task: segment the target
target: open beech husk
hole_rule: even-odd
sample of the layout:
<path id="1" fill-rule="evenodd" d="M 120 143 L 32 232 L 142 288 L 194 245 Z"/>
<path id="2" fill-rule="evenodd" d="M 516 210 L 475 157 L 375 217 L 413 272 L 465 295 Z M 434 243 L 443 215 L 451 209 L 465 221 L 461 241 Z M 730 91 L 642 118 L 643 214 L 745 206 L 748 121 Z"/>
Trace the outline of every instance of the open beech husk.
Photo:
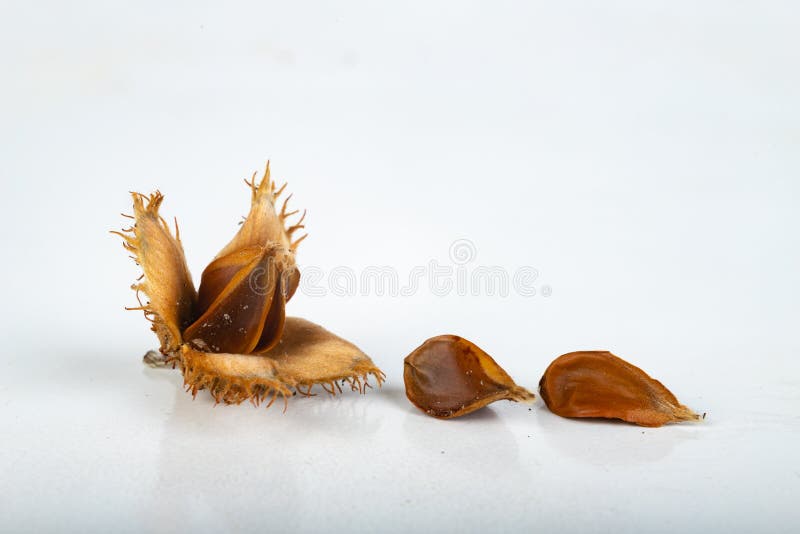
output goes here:
<path id="1" fill-rule="evenodd" d="M 658 381 L 652 378 L 639 368 L 606 351 L 583 351 L 564 354 L 553 361 L 542 376 L 540 383 L 540 395 L 550 410 L 560 416 L 574 418 L 604 418 L 617 419 L 647 427 L 658 427 L 667 423 L 699 420 L 699 416 L 678 401 L 674 395 Z"/>
<path id="2" fill-rule="evenodd" d="M 208 389 L 217 402 L 237 404 L 247 400 L 257 404 L 268 399 L 270 406 L 279 395 L 285 398 L 295 390 L 307 395 L 317 383 L 331 394 L 342 391 L 343 384 L 364 393 L 371 375 L 380 386 L 385 376 L 357 346 L 304 319 L 286 317 L 285 307 L 296 291 L 301 277 L 294 260 L 297 248 L 306 235 L 293 240 L 293 235 L 303 227 L 304 214 L 292 225 L 286 221 L 299 211 L 287 211 L 288 196 L 277 211 L 276 202 L 286 185 L 276 189 L 268 165 L 259 183 L 254 175 L 247 183 L 251 191 L 251 209 L 238 232 L 202 273 L 199 291 L 195 290 L 186 262 L 176 221 L 174 235 L 158 211 L 164 198 L 159 191 L 147 196 L 133 192 L 133 226 L 120 232 L 124 246 L 144 272 L 133 288 L 139 300 L 142 293 L 149 300 L 132 309 L 142 310 L 160 340 L 160 355 L 151 351 L 144 357 L 147 364 L 179 366 L 183 372 L 186 389 L 194 395 L 200 390 Z"/>
<path id="3" fill-rule="evenodd" d="M 423 412 L 434 417 L 446 419 L 468 414 L 498 400 L 533 402 L 534 394 L 516 384 L 510 376 L 497 364 L 493 358 L 470 341 L 455 335 L 442 335 L 428 339 L 404 359 L 404 380 L 408 399 Z"/>

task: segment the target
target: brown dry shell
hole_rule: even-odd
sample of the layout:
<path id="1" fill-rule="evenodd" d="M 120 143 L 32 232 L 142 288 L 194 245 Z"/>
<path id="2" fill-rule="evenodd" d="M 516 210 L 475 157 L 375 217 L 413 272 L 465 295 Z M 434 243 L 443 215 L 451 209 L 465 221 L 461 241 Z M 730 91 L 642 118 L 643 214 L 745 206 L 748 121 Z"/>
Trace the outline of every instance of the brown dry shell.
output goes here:
<path id="1" fill-rule="evenodd" d="M 674 422 L 699 420 L 699 416 L 684 405 L 680 404 L 674 395 L 657 380 L 652 378 L 639 368 L 607 351 L 583 351 L 564 354 L 552 362 L 540 380 L 540 395 L 550 410 L 560 416 L 574 418 L 603 418 L 618 419 L 642 426 L 655 427 Z"/>
<path id="2" fill-rule="evenodd" d="M 371 375 L 380 387 L 385 378 L 384 373 L 377 368 L 369 357 L 356 346 L 316 324 L 301 318 L 289 317 L 286 321 L 281 341 L 262 356 L 274 361 L 281 379 L 302 393 L 310 392 L 312 385 L 319 384 L 329 393 L 341 392 L 341 386 L 346 385 L 352 390 L 363 393 L 371 386 L 368 380 Z"/>
<path id="3" fill-rule="evenodd" d="M 334 394 L 346 383 L 354 390 L 365 392 L 371 375 L 380 386 L 385 376 L 364 353 L 351 343 L 304 319 L 286 317 L 285 307 L 299 285 L 300 273 L 295 264 L 296 249 L 306 236 L 294 239 L 293 235 L 304 226 L 305 212 L 293 225 L 286 222 L 299 211 L 287 211 L 289 195 L 278 210 L 275 203 L 286 187 L 275 188 L 268 164 L 262 179 L 246 181 L 251 191 L 251 209 L 240 229 L 203 272 L 199 292 L 195 290 L 186 262 L 176 223 L 174 236 L 159 212 L 164 196 L 157 192 L 148 197 L 133 192 L 134 214 L 125 216 L 134 220 L 134 226 L 115 233 L 123 237 L 123 244 L 144 272 L 133 288 L 138 296 L 145 295 L 149 300 L 132 309 L 142 310 L 160 339 L 160 355 L 152 352 L 145 355 L 145 363 L 158 366 L 168 364 L 182 368 L 186 388 L 194 395 L 206 388 L 217 401 L 235 405 L 248 399 L 256 405 L 268 399 L 270 406 L 279 395 L 286 399 L 292 389 L 308 395 L 315 384 Z"/>
<path id="4" fill-rule="evenodd" d="M 441 335 L 429 339 L 404 359 L 404 378 L 407 398 L 417 407 L 428 415 L 444 419 L 456 417 L 470 413 L 498 400 L 533 402 L 534 394 L 516 384 L 510 376 L 484 351 L 468 340 L 454 335 Z"/>
<path id="5" fill-rule="evenodd" d="M 135 224 L 121 232 L 111 232 L 122 237 L 124 248 L 131 253 L 135 262 L 142 267 L 143 275 L 131 287 L 136 293 L 139 306 L 126 308 L 130 310 L 142 310 L 160 340 L 162 353 L 177 351 L 182 341 L 181 333 L 193 320 L 198 298 L 186 262 L 176 220 L 174 237 L 166 221 L 158 213 L 164 198 L 159 191 L 147 196 L 132 192 L 134 214 L 126 216 L 135 220 Z M 146 305 L 141 302 L 140 294 L 146 295 L 149 300 Z"/>

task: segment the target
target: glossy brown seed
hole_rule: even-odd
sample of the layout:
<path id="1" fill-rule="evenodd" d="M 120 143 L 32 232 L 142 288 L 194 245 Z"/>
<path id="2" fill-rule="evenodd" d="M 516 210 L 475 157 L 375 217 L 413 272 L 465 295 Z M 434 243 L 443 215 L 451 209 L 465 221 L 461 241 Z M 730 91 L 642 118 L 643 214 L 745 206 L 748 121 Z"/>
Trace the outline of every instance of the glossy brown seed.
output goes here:
<path id="1" fill-rule="evenodd" d="M 600 418 L 619 419 L 642 426 L 656 427 L 673 422 L 698 420 L 699 416 L 678 402 L 675 396 L 658 381 L 652 378 L 639 368 L 606 351 L 583 351 L 564 354 L 552 362 L 540 380 L 540 395 L 550 410 L 560 416 L 574 418 Z"/>
<path id="2" fill-rule="evenodd" d="M 422 411 L 436 418 L 452 418 L 467 414 L 498 400 L 532 402 L 535 397 L 530 391 L 516 385 L 512 379 L 488 354 L 466 339 L 453 335 L 442 335 L 429 339 L 404 359 L 404 380 L 408 399 Z"/>
<path id="3" fill-rule="evenodd" d="M 284 286 L 292 280 L 284 274 L 293 268 L 293 256 L 280 245 L 266 246 L 250 246 L 214 260 L 204 271 L 198 295 L 198 311 L 201 315 L 183 334 L 184 338 L 198 348 L 215 352 L 238 353 L 246 354 L 263 352 L 274 346 L 280 338 L 285 318 L 285 306 L 289 289 Z"/>

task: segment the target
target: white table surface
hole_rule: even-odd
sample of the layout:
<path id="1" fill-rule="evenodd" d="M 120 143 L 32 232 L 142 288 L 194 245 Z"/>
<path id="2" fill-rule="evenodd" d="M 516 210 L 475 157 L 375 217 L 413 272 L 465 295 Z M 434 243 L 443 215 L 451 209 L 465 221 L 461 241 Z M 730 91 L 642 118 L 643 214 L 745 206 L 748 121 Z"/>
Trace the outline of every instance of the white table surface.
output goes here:
<path id="1" fill-rule="evenodd" d="M 0 138 L 3 348 L 0 363 L 0 528 L 3 532 L 510 531 L 577 532 L 798 532 L 800 528 L 799 210 L 800 187 L 799 12 L 793 3 L 726 2 L 507 3 L 405 3 L 390 8 L 367 2 L 204 5 L 16 2 L 4 5 L 0 19 Z M 536 296 L 490 294 L 486 287 L 441 295 L 424 282 L 407 296 L 304 286 L 287 308 L 359 344 L 388 375 L 384 388 L 365 394 L 290 399 L 288 409 L 214 406 L 207 394 L 184 394 L 178 371 L 147 369 L 140 357 L 157 342 L 140 314 L 121 310 L 135 302 L 129 285 L 139 274 L 109 230 L 122 226 L 131 190 L 165 192 L 164 216 L 177 216 L 194 278 L 233 233 L 249 194 L 240 182 L 271 157 L 275 176 L 289 181 L 295 205 L 307 208 L 310 237 L 299 249 L 300 268 L 328 276 L 338 267 L 359 276 L 371 267 L 389 268 L 405 281 L 415 266 L 496 267 L 509 274 L 526 265 L 537 269 Z M 663 381 L 687 405 L 708 415 L 704 422 L 651 429 L 615 423 L 566 420 L 551 414 L 539 399 L 531 407 L 502 402 L 464 418 L 444 422 L 427 417 L 405 400 L 402 358 L 429 336 L 458 333 L 490 352 L 520 384 L 534 389 L 546 365 L 559 354 L 580 349 L 609 349 Z M 451 245 L 466 238 L 472 257 L 454 266 Z"/>

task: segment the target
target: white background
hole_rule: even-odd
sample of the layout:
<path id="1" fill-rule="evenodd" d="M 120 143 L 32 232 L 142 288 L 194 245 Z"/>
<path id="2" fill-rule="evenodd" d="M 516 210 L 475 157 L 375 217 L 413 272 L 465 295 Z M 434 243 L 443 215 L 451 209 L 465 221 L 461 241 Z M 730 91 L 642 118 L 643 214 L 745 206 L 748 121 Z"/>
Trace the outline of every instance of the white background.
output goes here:
<path id="1" fill-rule="evenodd" d="M 800 13 L 792 2 L 344 2 L 165 3 L 161 2 L 4 2 L 0 8 L 0 172 L 2 176 L 2 359 L 0 363 L 0 530 L 11 532 L 442 531 L 667 532 L 796 531 L 800 528 L 800 420 L 798 196 L 800 192 Z M 413 296 L 298 294 L 288 308 L 359 344 L 389 376 L 381 392 L 291 400 L 288 411 L 217 406 L 203 393 L 194 401 L 181 390 L 179 372 L 146 369 L 140 356 L 157 342 L 140 314 L 121 309 L 136 303 L 129 286 L 139 273 L 109 229 L 122 227 L 130 190 L 165 192 L 164 216 L 177 216 L 194 279 L 232 234 L 250 201 L 242 181 L 269 158 L 276 178 L 288 181 L 295 206 L 307 208 L 309 237 L 299 250 L 300 267 L 322 269 L 391 266 L 404 279 L 414 266 L 448 265 L 451 242 L 468 238 L 477 254 L 467 266 L 536 267 L 538 295 L 436 295 L 424 284 Z M 520 384 L 533 389 L 550 360 L 574 349 L 609 349 L 660 379 L 687 405 L 708 415 L 705 422 L 655 429 L 557 418 L 538 400 L 532 408 L 505 402 L 455 421 L 428 419 L 404 399 L 402 358 L 428 337 L 444 332 L 466 336 L 493 355 Z"/>

